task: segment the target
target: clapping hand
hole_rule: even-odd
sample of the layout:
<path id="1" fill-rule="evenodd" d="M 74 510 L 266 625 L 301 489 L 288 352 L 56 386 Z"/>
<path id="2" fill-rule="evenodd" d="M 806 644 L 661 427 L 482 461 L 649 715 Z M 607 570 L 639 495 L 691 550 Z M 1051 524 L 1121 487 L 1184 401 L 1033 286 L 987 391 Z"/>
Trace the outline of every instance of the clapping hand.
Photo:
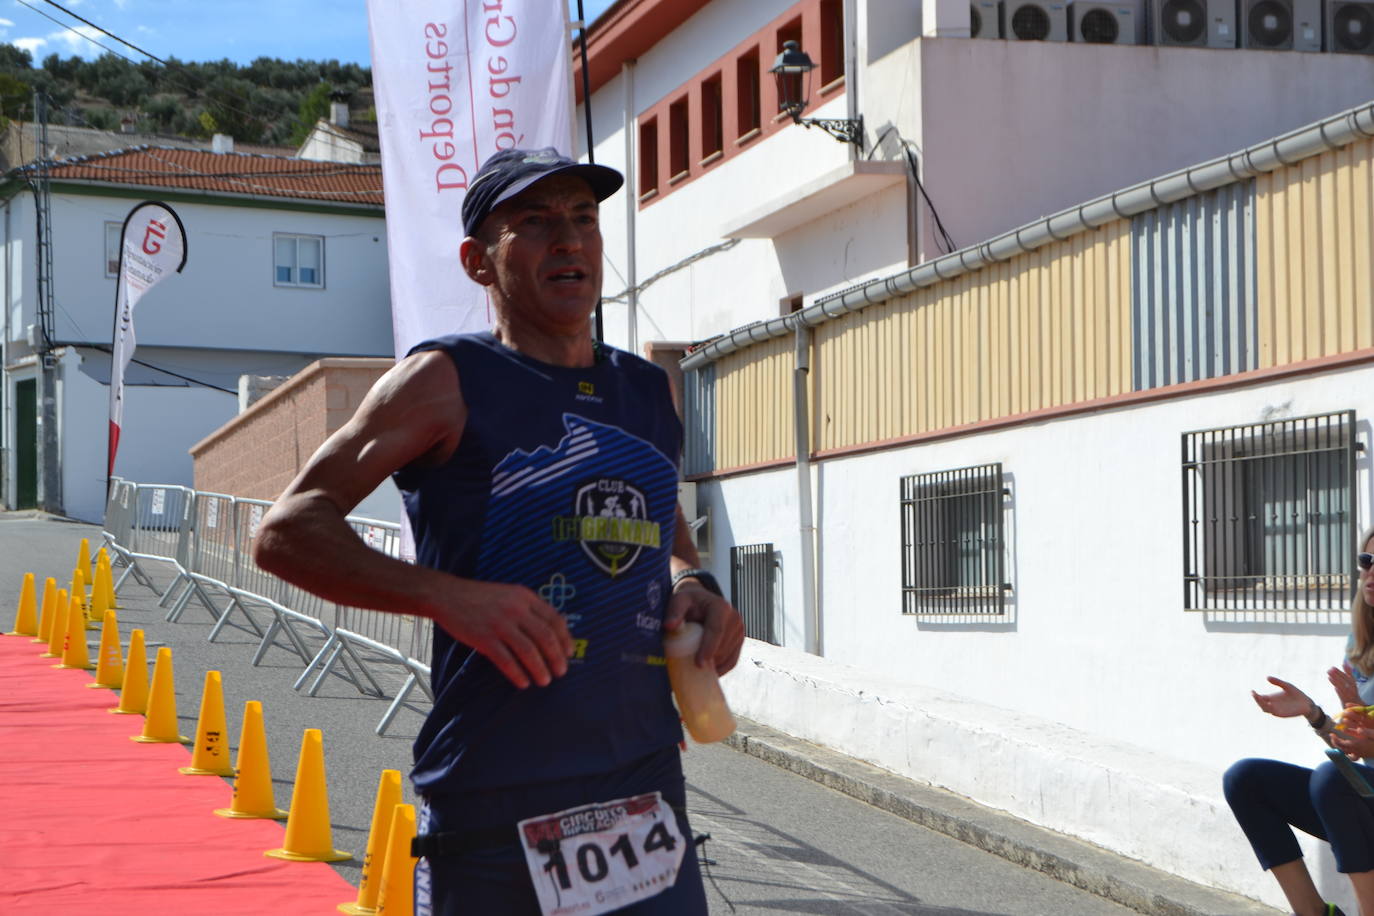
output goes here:
<path id="1" fill-rule="evenodd" d="M 1328 670 L 1328 678 L 1343 708 L 1355 705 L 1363 705 L 1351 666 L 1348 662 L 1341 667 L 1333 667 Z"/>
<path id="2" fill-rule="evenodd" d="M 1332 744 L 1355 759 L 1374 757 L 1374 716 L 1371 716 L 1372 708 L 1360 705 L 1346 707 L 1342 714 L 1340 723 L 1331 735 Z"/>
<path id="3" fill-rule="evenodd" d="M 1305 693 L 1291 684 L 1271 675 L 1266 681 L 1280 688 L 1277 692 L 1265 694 L 1251 691 L 1257 705 L 1264 711 L 1279 718 L 1287 718 L 1307 715 L 1312 708 L 1312 701 Z"/>

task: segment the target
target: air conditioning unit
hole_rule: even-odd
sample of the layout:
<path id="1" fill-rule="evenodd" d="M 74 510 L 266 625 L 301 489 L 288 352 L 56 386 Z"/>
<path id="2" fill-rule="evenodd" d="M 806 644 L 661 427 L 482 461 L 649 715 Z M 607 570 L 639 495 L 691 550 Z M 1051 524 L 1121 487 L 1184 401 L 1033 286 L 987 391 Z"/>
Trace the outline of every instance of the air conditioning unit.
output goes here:
<path id="1" fill-rule="evenodd" d="M 1320 0 L 1241 0 L 1241 47 L 1252 49 L 1315 51 L 1321 50 Z"/>
<path id="2" fill-rule="evenodd" d="M 1003 37 L 1001 15 L 1002 9 L 1000 0 L 973 0 L 970 5 L 970 38 L 999 39 Z"/>
<path id="3" fill-rule="evenodd" d="M 1156 45 L 1222 48 L 1233 48 L 1237 47 L 1236 0 L 1154 0 L 1150 5 L 1150 41 Z"/>
<path id="4" fill-rule="evenodd" d="M 1135 13 L 1131 7 L 1115 4 L 1075 0 L 1069 4 L 1072 40 L 1076 42 L 1107 44 L 1138 44 L 1138 38 Z"/>
<path id="5" fill-rule="evenodd" d="M 1326 49 L 1332 52 L 1374 54 L 1374 2 L 1356 2 L 1352 0 L 1326 0 Z"/>
<path id="6" fill-rule="evenodd" d="M 1004 4 L 1004 36 L 1010 40 L 1068 41 L 1067 7 L 1065 3 L 1048 0 L 1007 0 Z"/>

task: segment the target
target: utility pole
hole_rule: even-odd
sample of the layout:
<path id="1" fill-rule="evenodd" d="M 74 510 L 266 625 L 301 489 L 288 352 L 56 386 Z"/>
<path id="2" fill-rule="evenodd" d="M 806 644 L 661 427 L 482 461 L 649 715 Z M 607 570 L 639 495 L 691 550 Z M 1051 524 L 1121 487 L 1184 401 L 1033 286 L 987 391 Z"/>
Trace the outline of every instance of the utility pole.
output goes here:
<path id="1" fill-rule="evenodd" d="M 36 262 L 38 334 L 36 342 L 40 365 L 37 424 L 39 429 L 38 455 L 40 471 L 38 482 L 38 505 L 43 511 L 64 515 L 61 476 L 62 465 L 57 416 L 58 360 L 53 343 L 56 339 L 52 284 L 53 280 L 50 185 L 47 125 L 47 98 L 40 92 L 35 92 L 36 129 L 38 133 L 33 186 L 37 226 Z"/>

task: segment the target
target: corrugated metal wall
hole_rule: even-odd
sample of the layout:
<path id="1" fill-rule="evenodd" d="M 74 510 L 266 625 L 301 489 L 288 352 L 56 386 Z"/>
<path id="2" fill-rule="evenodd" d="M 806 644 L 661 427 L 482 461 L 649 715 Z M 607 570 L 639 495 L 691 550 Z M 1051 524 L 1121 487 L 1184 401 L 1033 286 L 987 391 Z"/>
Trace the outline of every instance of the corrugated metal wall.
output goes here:
<path id="1" fill-rule="evenodd" d="M 1216 377 L 1374 347 L 1374 141 L 1362 141 L 1260 177 L 1204 193 L 1049 245 L 1030 253 L 817 326 L 810 377 L 814 451 L 824 453 L 1140 390 Z M 792 456 L 791 335 L 734 352 L 716 363 L 714 464 L 697 472 L 726 471 Z"/>
<path id="2" fill-rule="evenodd" d="M 1257 178 L 1256 231 L 1259 367 L 1270 367 L 1374 346 L 1374 281 L 1371 277 L 1371 264 L 1374 260 L 1374 235 L 1371 231 L 1374 204 L 1374 141 L 1364 140 Z"/>
<path id="3" fill-rule="evenodd" d="M 816 408 L 814 445 L 818 452 L 872 443 L 1129 391 L 1130 246 L 1127 223 L 1120 221 L 1015 259 L 823 324 L 816 329 L 813 369 Z"/>
<path id="4" fill-rule="evenodd" d="M 716 363 L 707 363 L 696 369 L 684 373 L 684 447 L 683 474 L 691 475 L 708 473 L 716 468 L 715 454 L 716 442 L 716 394 L 715 389 Z"/>
<path id="5" fill-rule="evenodd" d="M 794 336 L 786 335 L 756 345 L 725 357 L 716 363 L 716 443 L 715 456 L 717 469 L 739 467 L 793 457 L 795 453 L 793 409 Z"/>
<path id="6" fill-rule="evenodd" d="M 1142 390 L 1256 369 L 1256 320 L 1254 236 L 1254 180 L 1248 180 L 1207 192 L 1135 216 L 1131 221 L 1133 256 L 1133 388 Z"/>

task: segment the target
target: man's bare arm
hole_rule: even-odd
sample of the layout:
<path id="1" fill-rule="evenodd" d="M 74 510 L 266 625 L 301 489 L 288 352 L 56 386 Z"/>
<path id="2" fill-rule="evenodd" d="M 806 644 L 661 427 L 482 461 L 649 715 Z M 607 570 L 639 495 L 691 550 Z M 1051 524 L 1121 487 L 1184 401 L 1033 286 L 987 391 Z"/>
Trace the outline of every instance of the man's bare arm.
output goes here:
<path id="1" fill-rule="evenodd" d="M 391 558 L 366 546 L 346 522 L 347 513 L 395 470 L 416 462 L 441 463 L 454 453 L 467 416 L 455 368 L 445 353 L 427 352 L 403 360 L 378 381 L 350 421 L 322 445 L 265 516 L 254 544 L 254 557 L 260 567 L 318 595 L 353 606 L 430 617 L 456 638 L 485 655 L 517 686 L 544 685 L 564 673 L 573 642 L 562 617 L 528 588 L 469 580 Z"/>

